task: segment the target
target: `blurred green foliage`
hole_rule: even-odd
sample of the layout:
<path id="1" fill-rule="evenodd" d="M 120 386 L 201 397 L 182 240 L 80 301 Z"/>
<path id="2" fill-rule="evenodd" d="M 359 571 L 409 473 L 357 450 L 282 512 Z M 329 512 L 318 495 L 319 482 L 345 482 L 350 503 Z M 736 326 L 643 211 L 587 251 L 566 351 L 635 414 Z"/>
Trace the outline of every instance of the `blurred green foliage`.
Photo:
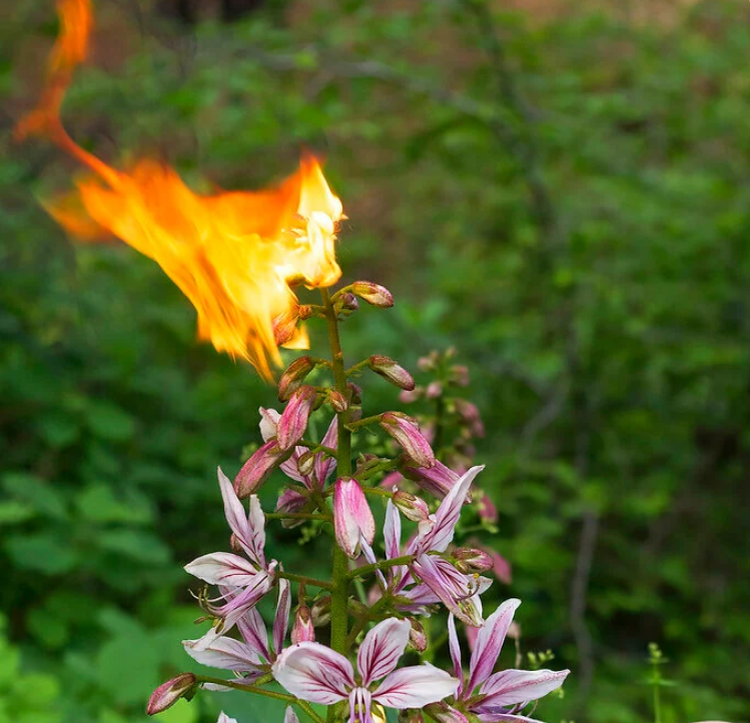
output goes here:
<path id="1" fill-rule="evenodd" d="M 544 23 L 518 13 L 487 14 L 481 2 L 419 2 L 391 7 L 351 1 L 278 4 L 231 25 L 170 26 L 145 4 L 101 2 L 94 64 L 80 72 L 64 108 L 71 135 L 115 164 L 148 151 L 172 161 L 196 188 L 257 186 L 293 168 L 300 143 L 327 152 L 327 171 L 351 219 L 341 231 L 340 256 L 347 280 L 360 276 L 389 284 L 399 302 L 392 313 L 360 313 L 345 325 L 345 345 L 352 358 L 378 351 L 410 364 L 431 349 L 456 345 L 470 366 L 488 434 L 477 455 L 501 518 L 495 546 L 514 566 L 514 583 L 489 595 L 521 597 L 522 647 L 528 651 L 554 649 L 557 663 L 574 669 L 564 699 L 543 706 L 543 719 L 632 723 L 651 719 L 646 645 L 656 639 L 670 658 L 668 675 L 680 684 L 662 693 L 662 721 L 749 720 L 750 564 L 747 524 L 750 500 L 750 126 L 746 121 L 750 98 L 750 8 L 731 0 L 706 0 L 639 24 L 628 16 L 629 3 L 577 8 Z M 217 463 L 234 473 L 244 444 L 256 441 L 256 409 L 275 400 L 251 371 L 194 342 L 194 314 L 155 265 L 120 246 L 73 246 L 39 208 L 33 195 L 67 187 L 73 166 L 46 142 L 10 145 L 11 124 L 31 102 L 29 77 L 38 77 L 55 28 L 50 2 L 17 4 L 0 26 L 0 138 L 7 151 L 0 167 L 0 558 L 7 639 L 0 638 L 0 721 L 106 723 L 142 720 L 146 696 L 164 677 L 191 666 L 178 640 L 197 635 L 183 564 L 199 553 L 226 547 L 226 532 L 214 480 Z M 264 700 L 202 695 L 163 716 L 170 723 L 209 719 L 221 706 L 244 723 L 281 719 Z M 271 543 L 288 567 L 326 559 L 294 544 L 294 534 L 282 530 Z M 368 387 L 367 406 L 392 405 L 394 395 L 377 378 Z"/>

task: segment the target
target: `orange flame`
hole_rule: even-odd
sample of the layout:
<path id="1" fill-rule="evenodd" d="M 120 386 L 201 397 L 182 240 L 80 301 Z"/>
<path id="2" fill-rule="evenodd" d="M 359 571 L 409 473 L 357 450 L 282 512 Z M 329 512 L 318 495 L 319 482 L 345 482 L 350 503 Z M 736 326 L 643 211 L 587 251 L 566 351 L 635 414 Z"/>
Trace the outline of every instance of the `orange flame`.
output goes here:
<path id="1" fill-rule="evenodd" d="M 302 349 L 306 344 L 305 329 L 297 327 L 298 301 L 289 285 L 303 284 L 309 288 L 331 286 L 342 275 L 335 257 L 336 223 L 343 217 L 341 201 L 332 193 L 314 156 L 303 156 L 299 170 L 276 188 L 255 192 L 225 192 L 210 196 L 198 196 L 187 187 L 172 168 L 150 160 L 140 160 L 128 173 L 113 169 L 80 147 L 67 134 L 60 123 L 59 108 L 75 66 L 85 58 L 88 33 L 92 25 L 90 0 L 58 0 L 63 29 L 51 56 L 46 90 L 38 107 L 19 123 L 16 134 L 43 133 L 97 174 L 77 182 L 78 193 L 44 204 L 49 213 L 72 234 L 91 241 L 112 233 L 157 263 L 190 300 L 198 312 L 198 337 L 212 342 L 217 350 L 249 360 L 266 380 L 272 379 L 270 363 L 280 364 L 278 344 Z"/>

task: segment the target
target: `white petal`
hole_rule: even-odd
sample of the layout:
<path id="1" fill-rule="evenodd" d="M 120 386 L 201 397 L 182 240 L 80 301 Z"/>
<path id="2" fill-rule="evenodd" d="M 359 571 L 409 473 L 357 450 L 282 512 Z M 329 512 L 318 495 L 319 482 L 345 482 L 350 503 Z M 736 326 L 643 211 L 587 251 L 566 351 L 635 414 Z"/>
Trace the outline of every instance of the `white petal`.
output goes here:
<path id="1" fill-rule="evenodd" d="M 538 700 L 561 686 L 569 673 L 568 670 L 559 671 L 543 670 L 533 671 L 512 669 L 500 672 L 491 676 L 480 690 L 482 694 L 487 696 L 480 704 L 481 708 L 497 707 L 529 702 Z"/>
<path id="2" fill-rule="evenodd" d="M 219 715 L 217 722 L 218 723 L 237 723 L 237 720 L 229 717 L 222 711 Z"/>
<path id="3" fill-rule="evenodd" d="M 407 667 L 398 670 L 387 677 L 373 694 L 374 700 L 388 707 L 399 709 L 414 708 L 420 708 L 431 703 L 437 702 L 456 693 L 459 681 L 448 673 L 438 669 L 429 664 L 424 664 L 417 666 Z"/>
<path id="4" fill-rule="evenodd" d="M 303 700 L 329 705 L 348 698 L 348 693 L 354 686 L 354 673 L 350 662 L 342 655 L 320 644 L 311 642 L 303 642 L 290 647 L 279 656 L 273 666 L 274 677 L 287 691 Z"/>
<path id="5" fill-rule="evenodd" d="M 470 676 L 467 688 L 467 693 L 472 693 L 475 687 L 488 679 L 492 672 L 499 656 L 509 627 L 512 622 L 516 610 L 521 604 L 520 600 L 512 598 L 503 602 L 495 612 L 488 618 L 478 634 L 470 662 Z"/>
<path id="6" fill-rule="evenodd" d="M 299 723 L 299 719 L 291 706 L 287 706 L 284 719 L 284 723 Z"/>
<path id="7" fill-rule="evenodd" d="M 183 568 L 192 575 L 211 584 L 243 587 L 251 584 L 258 572 L 252 564 L 243 558 L 231 553 L 212 553 L 197 558 Z"/>
<path id="8" fill-rule="evenodd" d="M 246 672 L 255 671 L 261 661 L 253 649 L 247 644 L 232 638 L 222 636 L 213 640 L 207 645 L 203 645 L 203 639 L 182 641 L 186 651 L 194 660 L 206 666 L 240 672 Z"/>
<path id="9" fill-rule="evenodd" d="M 368 686 L 374 681 L 383 678 L 394 670 L 404 652 L 409 639 L 410 623 L 406 620 L 400 620 L 396 618 L 390 618 L 379 623 L 371 630 L 367 634 L 358 652 L 358 667 L 363 680 L 364 686 Z"/>

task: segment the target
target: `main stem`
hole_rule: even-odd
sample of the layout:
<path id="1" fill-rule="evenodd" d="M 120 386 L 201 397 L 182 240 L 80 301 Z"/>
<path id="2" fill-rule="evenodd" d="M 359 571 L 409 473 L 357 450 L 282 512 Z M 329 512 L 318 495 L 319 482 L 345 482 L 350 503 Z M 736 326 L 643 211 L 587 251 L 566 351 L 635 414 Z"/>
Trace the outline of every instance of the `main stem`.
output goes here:
<path id="1" fill-rule="evenodd" d="M 347 651 L 348 617 L 348 559 L 344 551 L 334 543 L 331 600 L 331 649 L 345 655 Z M 337 316 L 327 289 L 321 289 L 328 329 L 335 389 L 348 400 L 347 379 L 340 340 Z M 337 477 L 347 477 L 351 472 L 351 432 L 347 427 L 348 411 L 337 414 Z M 335 720 L 335 709 L 332 705 L 328 710 L 328 722 Z"/>

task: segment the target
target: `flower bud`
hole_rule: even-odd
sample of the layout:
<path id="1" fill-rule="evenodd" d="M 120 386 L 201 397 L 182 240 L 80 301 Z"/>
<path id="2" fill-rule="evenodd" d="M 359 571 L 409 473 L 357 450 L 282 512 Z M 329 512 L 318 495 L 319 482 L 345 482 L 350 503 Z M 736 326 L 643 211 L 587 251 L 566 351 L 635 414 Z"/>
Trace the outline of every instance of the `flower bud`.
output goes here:
<path id="1" fill-rule="evenodd" d="M 415 467 L 407 465 L 402 467 L 402 471 L 405 477 L 417 483 L 420 488 L 441 499 L 445 497 L 459 479 L 459 475 L 441 462 L 437 461 L 432 467 Z"/>
<path id="2" fill-rule="evenodd" d="M 349 391 L 352 404 L 356 405 L 360 405 L 362 402 L 362 388 L 356 384 L 352 382 L 347 382 L 347 387 Z"/>
<path id="3" fill-rule="evenodd" d="M 348 292 L 343 294 L 340 298 L 340 302 L 342 310 L 350 311 L 354 311 L 358 310 L 359 306 L 358 300 L 354 294 Z"/>
<path id="4" fill-rule="evenodd" d="M 451 554 L 453 558 L 456 569 L 465 574 L 471 574 L 484 572 L 493 568 L 494 562 L 491 556 L 486 552 L 479 549 L 462 547 L 454 549 Z"/>
<path id="5" fill-rule="evenodd" d="M 285 402 L 289 400 L 291 396 L 302 384 L 304 380 L 316 365 L 310 356 L 302 356 L 291 363 L 281 377 L 278 384 L 278 397 L 280 401 Z"/>
<path id="6" fill-rule="evenodd" d="M 450 370 L 449 383 L 460 387 L 464 387 L 468 386 L 470 380 L 468 367 L 461 365 L 454 365 Z"/>
<path id="7" fill-rule="evenodd" d="M 428 648 L 428 638 L 425 630 L 421 623 L 417 620 L 413 618 L 409 620 L 410 624 L 409 639 L 411 645 L 417 652 L 422 653 Z"/>
<path id="8" fill-rule="evenodd" d="M 313 306 L 307 304 L 303 304 L 298 307 L 298 316 L 300 320 L 306 320 L 315 316 L 316 312 Z"/>
<path id="9" fill-rule="evenodd" d="M 282 346 L 290 341 L 294 338 L 297 331 L 298 316 L 295 309 L 294 313 L 290 312 L 286 312 L 275 317 L 272 321 L 274 340 L 277 346 Z"/>
<path id="10" fill-rule="evenodd" d="M 351 285 L 351 289 L 352 293 L 361 298 L 371 305 L 381 308 L 386 308 L 393 307 L 394 303 L 392 295 L 385 287 L 368 281 L 358 281 Z"/>
<path id="11" fill-rule="evenodd" d="M 191 673 L 183 673 L 168 681 L 159 686 L 152 694 L 147 705 L 146 711 L 147 715 L 152 715 L 160 713 L 169 708 L 181 698 L 184 697 L 192 691 L 197 683 L 195 675 Z"/>
<path id="12" fill-rule="evenodd" d="M 298 457 L 297 462 L 297 468 L 300 474 L 307 477 L 313 474 L 315 465 L 316 453 L 310 450 L 309 450 Z"/>
<path id="13" fill-rule="evenodd" d="M 462 713 L 443 702 L 433 703 L 424 708 L 429 716 L 439 723 L 469 723 L 469 719 Z"/>
<path id="14" fill-rule="evenodd" d="M 419 523 L 429 518 L 430 512 L 426 502 L 417 496 L 401 490 L 397 490 L 394 494 L 392 500 L 395 505 L 409 520 Z"/>
<path id="15" fill-rule="evenodd" d="M 438 352 L 434 351 L 428 355 L 419 358 L 417 363 L 418 367 L 421 371 L 428 372 L 434 371 L 437 369 L 439 358 Z"/>
<path id="16" fill-rule="evenodd" d="M 257 491 L 268 478 L 279 463 L 281 456 L 281 451 L 276 440 L 270 440 L 258 449 L 245 463 L 234 480 L 234 489 L 239 499 L 244 499 Z"/>
<path id="17" fill-rule="evenodd" d="M 428 442 L 420 432 L 417 423 L 405 415 L 393 412 L 389 412 L 382 415 L 381 420 L 381 426 L 404 450 L 408 457 L 412 459 L 418 466 L 429 468 L 435 466 L 436 460 L 433 452 Z"/>
<path id="18" fill-rule="evenodd" d="M 424 389 L 421 387 L 416 387 L 412 390 L 402 390 L 399 394 L 399 401 L 405 404 L 409 404 L 414 402 L 418 400 L 424 393 Z"/>
<path id="19" fill-rule="evenodd" d="M 336 483 L 334 493 L 334 501 L 333 505 L 335 534 L 337 543 L 350 559 L 356 559 L 360 553 L 360 545 L 362 538 L 371 546 L 375 535 L 375 522 L 364 493 L 358 482 L 351 478 L 341 478 Z"/>
<path id="20" fill-rule="evenodd" d="M 455 400 L 455 405 L 456 411 L 466 424 L 468 425 L 471 432 L 474 437 L 484 437 L 485 431 L 478 408 L 472 403 L 467 400 L 459 398 Z"/>
<path id="21" fill-rule="evenodd" d="M 329 400 L 335 412 L 340 413 L 338 414 L 345 412 L 348 407 L 348 402 L 345 396 L 339 392 L 334 390 L 330 392 L 329 396 Z"/>
<path id="22" fill-rule="evenodd" d="M 386 356 L 380 355 L 374 355 L 369 358 L 369 368 L 378 374 L 394 385 L 404 390 L 410 391 L 415 388 L 415 382 L 411 375 L 395 361 Z"/>
<path id="23" fill-rule="evenodd" d="M 426 399 L 433 400 L 438 398 L 442 395 L 443 389 L 443 384 L 439 381 L 432 381 L 428 386 L 426 390 Z"/>
<path id="24" fill-rule="evenodd" d="M 478 497 L 477 502 L 477 509 L 480 519 L 491 524 L 496 524 L 499 518 L 497 508 L 487 493 L 481 489 L 476 491 Z"/>
<path id="25" fill-rule="evenodd" d="M 302 642 L 315 642 L 315 634 L 311 610 L 307 605 L 303 604 L 298 607 L 295 617 L 295 621 L 291 633 L 291 640 L 294 645 Z"/>
<path id="26" fill-rule="evenodd" d="M 311 618 L 314 627 L 321 627 L 326 625 L 330 622 L 331 614 L 331 598 L 329 594 L 320 598 L 314 602 L 311 611 Z"/>
<path id="27" fill-rule="evenodd" d="M 312 386 L 302 386 L 293 393 L 279 420 L 277 427 L 277 441 L 281 450 L 286 451 L 295 445 L 302 437 L 307 427 L 310 414 L 317 397 L 317 391 Z"/>

